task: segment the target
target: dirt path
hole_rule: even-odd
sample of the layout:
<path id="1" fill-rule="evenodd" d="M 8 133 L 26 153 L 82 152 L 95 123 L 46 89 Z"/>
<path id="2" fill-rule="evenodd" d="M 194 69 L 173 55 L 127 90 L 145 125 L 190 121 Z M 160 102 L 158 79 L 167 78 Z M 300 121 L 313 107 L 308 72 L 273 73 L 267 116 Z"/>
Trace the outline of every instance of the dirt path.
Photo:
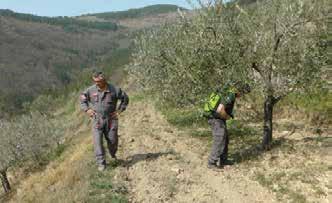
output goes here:
<path id="1" fill-rule="evenodd" d="M 117 187 L 121 189 L 120 193 L 128 196 L 129 202 L 149 202 L 153 203 L 164 202 L 196 202 L 194 203 L 243 202 L 332 202 L 329 191 L 331 177 L 330 168 L 331 162 L 329 136 L 318 136 L 295 133 L 290 137 L 279 139 L 281 145 L 252 163 L 242 162 L 218 172 L 207 169 L 207 159 L 210 149 L 208 141 L 192 137 L 168 124 L 159 112 L 157 112 L 151 104 L 142 102 L 132 102 L 125 114 L 120 117 L 120 143 L 118 157 L 122 160 L 118 166 L 114 165 L 104 172 L 104 177 L 96 171 L 89 127 L 86 123 L 76 130 L 74 138 L 60 157 L 51 163 L 42 171 L 33 173 L 19 184 L 16 191 L 11 197 L 10 202 L 89 202 L 95 198 L 97 203 L 101 199 L 110 202 L 108 195 L 118 191 Z M 99 178 L 100 182 L 96 182 L 95 177 Z M 93 198 L 89 197 L 94 194 Z"/>
<path id="2" fill-rule="evenodd" d="M 129 190 L 129 200 L 132 202 L 240 202 L 276 202 L 274 195 L 254 181 L 250 180 L 249 176 L 245 167 L 240 164 L 231 167 L 220 172 L 212 171 L 207 168 L 207 158 L 209 151 L 208 143 L 189 136 L 179 135 L 182 133 L 169 126 L 163 117 L 149 104 L 138 102 L 131 105 L 127 112 L 131 112 L 121 119 L 120 128 L 120 145 L 119 158 L 123 160 L 123 164 L 116 169 L 115 181 L 125 184 Z"/>

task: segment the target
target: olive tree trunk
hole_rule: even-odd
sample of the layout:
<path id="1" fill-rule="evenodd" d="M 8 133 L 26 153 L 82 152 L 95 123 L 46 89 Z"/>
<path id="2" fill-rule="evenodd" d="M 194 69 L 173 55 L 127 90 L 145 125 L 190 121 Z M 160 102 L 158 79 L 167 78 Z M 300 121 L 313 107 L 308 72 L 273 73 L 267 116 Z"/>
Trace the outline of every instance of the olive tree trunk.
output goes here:
<path id="1" fill-rule="evenodd" d="M 267 150 L 271 148 L 270 147 L 272 141 L 273 123 L 272 124 L 273 116 L 273 106 L 272 97 L 270 96 L 268 96 L 265 101 L 264 104 L 264 118 L 263 135 L 263 139 L 262 146 L 263 144 L 263 149 Z"/>
<path id="2" fill-rule="evenodd" d="M 273 127 L 273 109 L 275 105 L 281 98 L 282 97 L 276 98 L 270 94 L 269 96 L 267 96 L 265 101 L 264 104 L 264 119 L 263 134 L 263 138 L 262 143 L 263 149 L 268 150 L 271 148 L 272 141 Z"/>
<path id="3" fill-rule="evenodd" d="M 6 194 L 7 193 L 11 190 L 11 189 L 9 181 L 7 176 L 7 172 L 4 170 L 5 171 L 1 171 L 0 174 L 1 181 L 3 188 Z"/>

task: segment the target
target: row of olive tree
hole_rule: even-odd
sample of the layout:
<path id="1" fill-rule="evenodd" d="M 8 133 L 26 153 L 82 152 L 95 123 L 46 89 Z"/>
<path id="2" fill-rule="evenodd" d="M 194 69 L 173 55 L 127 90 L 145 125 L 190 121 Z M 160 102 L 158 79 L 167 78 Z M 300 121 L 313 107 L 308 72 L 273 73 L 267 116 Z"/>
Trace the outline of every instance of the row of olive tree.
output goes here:
<path id="1" fill-rule="evenodd" d="M 255 88 L 260 90 L 265 99 L 264 108 L 264 121 L 263 148 L 269 148 L 272 140 L 272 119 L 274 105 L 281 99 L 291 92 L 303 91 L 320 79 L 320 71 L 327 61 L 325 36 L 327 35 L 327 25 L 328 1 L 298 0 L 270 0 L 260 1 L 242 6 L 234 2 L 225 3 L 217 0 L 206 3 L 199 1 L 201 8 L 196 10 L 190 17 L 181 11 L 177 22 L 169 24 L 157 29 L 145 31 L 136 41 L 136 51 L 134 55 L 134 61 L 129 70 L 133 78 L 146 90 L 153 92 L 163 100 L 173 103 L 178 106 L 189 105 L 199 105 L 210 91 L 221 84 L 229 81 L 240 80 L 250 82 Z"/>
<path id="2" fill-rule="evenodd" d="M 2 185 L 5 192 L 9 192 L 11 189 L 7 175 L 7 171 L 9 167 L 22 163 L 28 160 L 32 160 L 36 161 L 42 157 L 44 153 L 48 153 L 52 149 L 58 144 L 59 139 L 63 133 L 61 127 L 55 125 L 54 121 L 50 120 L 49 117 L 40 113 L 32 113 L 20 116 L 9 121 L 0 120 L 0 126 L 1 130 L 0 135 L 0 176 Z"/>

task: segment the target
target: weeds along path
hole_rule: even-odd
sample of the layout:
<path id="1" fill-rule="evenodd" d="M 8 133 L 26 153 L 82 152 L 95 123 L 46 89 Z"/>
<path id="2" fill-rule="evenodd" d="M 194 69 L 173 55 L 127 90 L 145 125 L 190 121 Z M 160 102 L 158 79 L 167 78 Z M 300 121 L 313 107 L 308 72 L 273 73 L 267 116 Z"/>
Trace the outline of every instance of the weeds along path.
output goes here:
<path id="1" fill-rule="evenodd" d="M 18 184 L 15 191 L 10 197 L 10 202 L 120 202 L 127 197 L 130 202 L 150 202 L 154 203 L 163 202 L 217 202 L 290 202 L 288 198 L 292 198 L 296 202 L 305 202 L 306 198 L 312 202 L 331 202 L 328 193 L 331 174 L 329 170 L 331 159 L 328 140 L 323 137 L 302 137 L 305 135 L 298 134 L 298 140 L 295 134 L 289 139 L 284 141 L 283 147 L 250 162 L 240 162 L 233 166 L 220 172 L 207 169 L 207 157 L 210 150 L 209 141 L 188 136 L 185 131 L 177 130 L 168 124 L 161 114 L 150 104 L 145 101 L 132 102 L 120 119 L 120 143 L 118 156 L 122 161 L 116 165 L 113 161 L 103 173 L 97 172 L 93 152 L 93 147 L 89 122 L 83 122 L 78 109 L 70 118 L 76 117 L 79 122 L 71 127 L 68 131 L 72 138 L 62 154 L 46 166 L 44 170 L 33 173 Z M 277 193 L 270 193 L 274 189 Z"/>
<path id="2" fill-rule="evenodd" d="M 276 201 L 274 195 L 254 181 L 250 180 L 249 176 L 244 168 L 241 164 L 235 165 L 220 172 L 218 172 L 207 169 L 207 158 L 209 151 L 209 147 L 207 141 L 203 141 L 186 135 L 170 126 L 165 120 L 159 112 L 157 112 L 151 104 L 140 102 L 136 102 L 131 104 L 121 121 L 120 126 L 120 139 L 119 158 L 122 159 L 122 164 L 115 169 L 116 174 L 114 178 L 117 183 L 126 185 L 129 193 L 129 202 L 272 202 Z"/>
<path id="3" fill-rule="evenodd" d="M 86 194 L 88 191 L 91 162 L 93 158 L 92 153 L 92 148 L 91 137 L 87 128 L 83 126 L 81 129 L 77 129 L 74 139 L 59 158 L 52 162 L 42 171 L 33 173 L 19 185 L 15 193 L 10 200 L 10 202 L 82 202 L 86 198 Z"/>

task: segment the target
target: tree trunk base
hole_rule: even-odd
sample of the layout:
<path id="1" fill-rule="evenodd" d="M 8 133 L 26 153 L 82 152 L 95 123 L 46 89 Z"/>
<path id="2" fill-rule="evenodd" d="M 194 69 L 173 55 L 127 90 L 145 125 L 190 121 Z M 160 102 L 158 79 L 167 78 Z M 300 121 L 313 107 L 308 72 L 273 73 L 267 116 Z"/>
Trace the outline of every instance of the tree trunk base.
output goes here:
<path id="1" fill-rule="evenodd" d="M 5 192 L 6 193 L 10 192 L 11 189 L 9 181 L 7 175 L 6 171 L 1 171 L 0 174 L 1 181 L 3 188 Z"/>
<path id="2" fill-rule="evenodd" d="M 272 147 L 272 139 L 273 125 L 272 121 L 273 117 L 273 109 L 274 103 L 275 105 L 274 99 L 272 96 L 268 96 L 265 101 L 264 106 L 264 128 L 262 146 L 264 150 L 270 150 Z"/>

